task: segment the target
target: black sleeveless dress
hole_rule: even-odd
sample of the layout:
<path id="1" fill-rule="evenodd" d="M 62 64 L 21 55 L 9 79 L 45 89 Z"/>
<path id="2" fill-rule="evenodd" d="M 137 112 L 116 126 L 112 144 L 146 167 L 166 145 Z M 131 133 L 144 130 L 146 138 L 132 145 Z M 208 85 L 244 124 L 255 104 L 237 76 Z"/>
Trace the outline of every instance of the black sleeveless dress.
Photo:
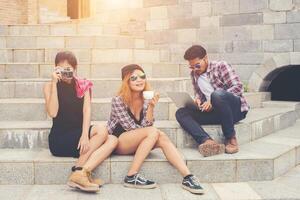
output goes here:
<path id="1" fill-rule="evenodd" d="M 57 115 L 53 120 L 53 125 L 50 132 L 48 139 L 50 152 L 55 156 L 66 157 L 79 157 L 79 151 L 77 148 L 82 132 L 83 114 L 83 106 L 84 98 L 78 98 L 76 94 L 75 83 L 74 78 L 70 84 L 61 81 L 57 83 L 57 88 L 59 107 Z M 90 138 L 90 132 L 91 128 L 90 126 L 89 133 Z"/>

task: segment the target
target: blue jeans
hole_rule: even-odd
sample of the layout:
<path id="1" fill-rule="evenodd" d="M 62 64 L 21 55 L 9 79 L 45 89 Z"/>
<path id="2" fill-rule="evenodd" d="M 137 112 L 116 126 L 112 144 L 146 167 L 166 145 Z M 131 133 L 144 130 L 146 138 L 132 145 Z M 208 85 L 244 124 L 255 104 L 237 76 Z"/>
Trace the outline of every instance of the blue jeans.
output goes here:
<path id="1" fill-rule="evenodd" d="M 222 128 L 223 133 L 226 139 L 229 139 L 235 136 L 234 124 L 246 117 L 247 111 L 241 113 L 241 103 L 240 98 L 236 96 L 231 93 L 221 89 L 216 89 L 211 95 L 211 101 L 213 109 L 209 112 L 204 112 L 186 107 L 180 108 L 176 111 L 176 118 L 179 123 L 185 131 L 189 133 L 196 141 L 199 145 L 200 144 L 204 143 L 207 139 L 211 139 L 210 135 L 200 126 L 203 125 L 220 124 Z"/>

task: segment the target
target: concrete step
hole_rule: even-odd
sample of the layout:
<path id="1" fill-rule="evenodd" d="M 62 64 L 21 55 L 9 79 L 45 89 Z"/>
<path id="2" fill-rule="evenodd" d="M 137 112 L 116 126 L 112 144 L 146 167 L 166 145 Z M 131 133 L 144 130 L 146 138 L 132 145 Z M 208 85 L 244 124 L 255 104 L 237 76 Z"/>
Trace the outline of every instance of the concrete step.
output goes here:
<path id="1" fill-rule="evenodd" d="M 2 98 L 0 101 L 0 110 L 2 111 L 0 114 L 0 121 L 10 121 L 23 120 L 28 121 L 45 120 L 48 118 L 45 111 L 44 100 L 43 98 Z M 92 98 L 92 120 L 108 120 L 109 114 L 111 107 L 111 98 Z M 159 120 L 165 120 L 174 119 L 174 116 L 176 109 L 175 105 L 168 96 L 167 98 L 165 93 L 162 93 L 162 97 L 160 99 L 156 109 L 155 117 Z M 187 91 L 181 89 L 169 87 L 168 82 L 165 86 L 165 90 L 163 87 L 165 85 L 160 85 L 160 90 L 156 91 Z M 106 88 L 99 84 L 100 88 L 94 87 L 94 92 L 101 91 L 99 94 L 103 91 L 111 90 L 112 86 L 108 84 Z M 25 88 L 22 91 L 24 95 L 28 91 L 33 90 L 37 91 L 42 92 L 42 88 L 37 88 L 21 85 Z M 259 100 L 260 95 L 253 95 L 253 101 L 254 107 L 258 107 L 261 103 L 260 98 Z M 107 93 L 103 96 L 115 96 L 117 89 L 116 87 L 110 94 Z M 30 114 L 32 110 L 36 110 L 35 115 Z M 10 89 L 6 92 L 12 92 Z M 96 94 L 93 96 L 97 96 Z"/>
<path id="2" fill-rule="evenodd" d="M 14 36 L 18 35 L 23 36 L 30 36 L 34 35 L 38 36 L 49 35 L 55 36 L 70 35 L 94 35 L 113 34 L 109 32 L 105 29 L 110 28 L 106 25 L 96 24 L 83 23 L 85 24 L 79 23 L 81 24 L 75 23 L 67 23 L 65 24 L 42 24 L 28 25 L 24 24 L 18 25 L 0 25 L 0 35 Z"/>
<path id="3" fill-rule="evenodd" d="M 49 42 L 49 46 L 48 44 L 39 49 L 28 45 L 29 44 L 24 44 L 25 49 L 0 49 L 0 63 L 26 63 L 30 62 L 33 63 L 53 63 L 55 55 L 60 51 L 65 50 L 72 50 L 77 57 L 79 62 L 98 63 L 107 63 L 105 64 L 114 63 L 159 63 L 170 62 L 168 51 L 166 55 L 164 50 L 141 49 L 134 47 L 127 47 L 121 45 L 120 47 L 105 47 L 105 42 L 98 43 L 103 47 L 93 48 L 64 48 L 64 40 L 53 41 L 45 39 L 45 43 Z M 21 42 L 14 44 L 20 48 L 23 46 Z M 56 43 L 63 47 L 55 47 Z M 181 62 L 175 62 L 178 63 L 185 63 L 183 59 Z"/>
<path id="4" fill-rule="evenodd" d="M 4 63 L 0 64 L 0 79 L 28 79 L 45 78 L 49 78 L 53 71 L 55 55 L 54 53 L 51 57 L 52 62 L 46 63 L 8 63 L 10 64 Z M 129 63 L 113 63 L 114 61 L 110 63 L 92 63 L 87 59 L 90 57 L 85 57 L 85 62 L 79 62 L 77 72 L 78 76 L 88 78 L 121 78 L 121 68 Z M 172 77 L 176 78 L 181 77 L 188 77 L 189 75 L 188 70 L 186 65 L 177 64 L 169 63 L 139 63 L 144 69 L 148 77 L 157 78 Z M 83 57 L 83 55 L 80 56 Z"/>
<path id="5" fill-rule="evenodd" d="M 29 49 L 52 48 L 97 48 L 118 49 L 145 48 L 145 40 L 143 39 L 135 38 L 131 36 L 113 35 L 68 35 L 46 35 L 42 34 L 42 35 L 19 36 L 19 35 L 0 36 L 1 43 L 0 48 L 5 49 L 19 50 L 20 49 Z"/>
<path id="6" fill-rule="evenodd" d="M 202 157 L 196 149 L 187 148 L 179 149 L 181 153 L 192 173 L 198 176 L 201 182 L 205 182 L 209 183 L 216 182 L 231 182 L 260 181 L 271 180 L 284 174 L 300 163 L 300 139 L 299 130 L 300 126 L 299 123 L 294 126 L 252 142 L 240 146 L 240 152 L 232 155 L 224 154 L 206 158 Z M 49 151 L 45 149 L 23 150 L 25 149 L 0 149 L 0 165 L 2 170 L 0 170 L 0 184 L 65 184 L 70 173 L 70 168 L 74 163 L 76 159 L 70 158 L 60 158 L 51 156 Z M 142 167 L 141 172 L 150 178 L 160 183 L 178 183 L 182 179 L 179 174 L 167 161 L 161 151 L 158 149 L 151 152 Z M 113 155 L 95 170 L 96 175 L 101 177 L 108 183 L 122 183 L 124 177 L 131 163 L 133 156 L 125 156 Z"/>
<path id="7" fill-rule="evenodd" d="M 0 95 L 0 98 L 43 98 L 43 87 L 45 83 L 49 81 L 49 79 L 0 79 L 0 88 L 2 92 Z M 193 93 L 190 78 L 179 77 L 177 78 L 150 78 L 148 79 L 151 85 L 152 89 L 161 93 L 162 97 L 166 96 L 166 92 L 171 91 L 185 91 L 191 94 Z M 100 79 L 89 79 L 94 83 L 93 90 L 93 97 L 100 98 L 112 97 L 116 95 L 121 85 L 121 78 L 102 78 Z"/>
<path id="8" fill-rule="evenodd" d="M 275 132 L 293 125 L 298 118 L 299 117 L 294 109 L 288 108 L 259 108 L 255 109 L 251 109 L 248 114 L 246 119 L 243 120 L 235 126 L 237 132 L 237 136 L 240 144 L 244 144 Z M 38 148 L 48 148 L 48 138 L 49 130 L 52 125 L 52 121 L 0 121 L 0 148 L 27 148 L 31 149 Z M 161 120 L 156 120 L 155 126 L 166 133 L 175 145 L 180 148 L 193 147 L 197 147 L 196 143 L 179 125 L 176 121 L 172 120 L 163 121 Z M 220 142 L 224 142 L 223 134 L 220 125 L 205 125 L 204 128 L 211 136 L 211 137 Z M 95 121 L 91 124 L 105 124 L 105 121 Z"/>

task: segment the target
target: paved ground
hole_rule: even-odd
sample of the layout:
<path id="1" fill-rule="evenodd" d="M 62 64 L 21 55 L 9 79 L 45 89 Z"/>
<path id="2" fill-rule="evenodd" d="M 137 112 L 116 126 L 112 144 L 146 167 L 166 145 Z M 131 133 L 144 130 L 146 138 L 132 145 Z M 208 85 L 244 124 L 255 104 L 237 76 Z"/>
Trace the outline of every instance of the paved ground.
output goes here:
<path id="1" fill-rule="evenodd" d="M 179 184 L 164 184 L 153 190 L 140 190 L 124 188 L 122 185 L 114 184 L 109 184 L 104 186 L 98 194 L 88 194 L 73 190 L 64 185 L 4 185 L 0 186 L 0 200 L 46 200 L 50 199 L 61 200 L 127 200 L 133 200 L 137 199 L 142 200 L 220 200 L 254 200 L 258 199 L 277 200 L 293 200 L 300 199 L 300 165 L 283 176 L 273 181 L 238 183 L 225 183 L 203 184 L 206 190 L 206 194 L 202 195 L 194 195 L 182 189 Z"/>

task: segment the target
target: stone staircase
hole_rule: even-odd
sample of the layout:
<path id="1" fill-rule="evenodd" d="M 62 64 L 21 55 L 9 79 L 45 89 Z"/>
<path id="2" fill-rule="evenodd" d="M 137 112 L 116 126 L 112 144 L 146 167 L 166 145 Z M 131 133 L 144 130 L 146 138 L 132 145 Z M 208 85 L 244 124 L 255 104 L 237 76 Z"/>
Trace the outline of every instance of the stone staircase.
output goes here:
<path id="1" fill-rule="evenodd" d="M 47 139 L 51 125 L 51 119 L 46 115 L 42 93 L 42 88 L 45 82 L 49 80 L 49 75 L 52 69 L 55 54 L 62 49 L 67 49 L 75 52 L 79 60 L 78 75 L 90 78 L 93 82 L 92 123 L 105 123 L 109 115 L 110 109 L 110 98 L 114 96 L 120 84 L 120 69 L 124 64 L 133 63 L 141 64 L 145 69 L 154 90 L 161 92 L 162 97 L 156 109 L 156 121 L 155 126 L 166 132 L 179 149 L 191 171 L 199 177 L 202 182 L 228 182 L 261 181 L 271 180 L 284 174 L 300 163 L 300 136 L 299 131 L 300 102 L 280 102 L 270 101 L 270 93 L 246 93 L 246 97 L 252 108 L 248 114 L 247 118 L 236 125 L 238 140 L 241 145 L 239 153 L 232 155 L 227 154 L 204 158 L 197 152 L 196 145 L 192 138 L 181 129 L 174 117 L 176 107 L 166 95 L 166 91 L 185 91 L 192 93 L 191 85 L 184 61 L 178 62 L 167 61 L 164 49 L 150 48 L 144 38 L 118 34 L 109 33 L 105 26 L 85 24 L 50 24 L 48 25 L 18 25 L 0 26 L 0 155 L 0 184 L 64 184 L 69 174 L 75 159 L 71 158 L 59 158 L 51 156 L 48 149 Z M 142 168 L 142 172 L 160 183 L 177 183 L 181 181 L 180 175 L 167 161 L 160 150 L 155 150 L 149 155 Z M 121 183 L 133 157 L 113 155 L 94 171 L 108 183 Z M 217 140 L 223 141 L 222 131 L 219 126 L 212 125 L 203 127 Z"/>

